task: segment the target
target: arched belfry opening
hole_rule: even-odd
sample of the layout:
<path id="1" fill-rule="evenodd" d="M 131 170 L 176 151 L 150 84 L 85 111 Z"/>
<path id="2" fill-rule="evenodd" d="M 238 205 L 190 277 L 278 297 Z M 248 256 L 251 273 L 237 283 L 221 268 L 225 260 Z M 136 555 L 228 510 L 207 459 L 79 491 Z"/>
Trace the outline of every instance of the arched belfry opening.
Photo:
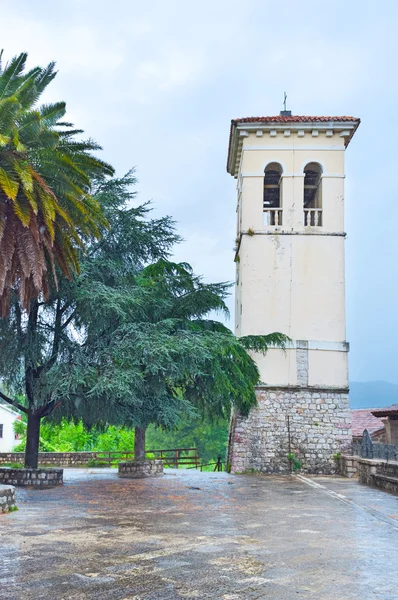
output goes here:
<path id="1" fill-rule="evenodd" d="M 263 224 L 270 226 L 278 226 L 282 225 L 282 201 L 281 196 L 282 168 L 280 164 L 275 162 L 267 165 L 264 172 L 263 210 L 264 217 Z"/>
<path id="2" fill-rule="evenodd" d="M 312 162 L 306 165 L 304 169 L 304 226 L 322 226 L 322 168 L 318 163 Z"/>

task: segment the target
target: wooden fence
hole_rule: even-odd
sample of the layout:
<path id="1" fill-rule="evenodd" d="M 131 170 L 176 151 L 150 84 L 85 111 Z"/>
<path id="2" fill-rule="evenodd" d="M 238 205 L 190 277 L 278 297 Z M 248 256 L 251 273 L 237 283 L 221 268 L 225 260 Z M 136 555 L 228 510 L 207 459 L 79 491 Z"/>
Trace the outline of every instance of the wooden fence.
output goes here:
<path id="1" fill-rule="evenodd" d="M 146 453 L 146 459 L 156 459 L 163 460 L 165 466 L 175 468 L 200 467 L 200 458 L 198 454 L 197 448 L 175 448 L 173 449 L 147 450 Z M 124 452 L 102 452 L 90 453 L 96 455 L 90 462 L 106 463 L 106 465 L 110 467 L 115 465 L 120 462 L 128 462 L 134 460 L 134 452 L 122 451 Z"/>
<path id="2" fill-rule="evenodd" d="M 110 452 L 105 451 L 103 452 L 39 452 L 39 465 L 44 466 L 76 467 L 81 466 L 95 467 L 98 466 L 108 467 L 115 466 L 120 462 L 134 461 L 134 451 Z M 200 467 L 200 459 L 197 448 L 175 448 L 171 449 L 146 450 L 146 458 L 159 459 L 163 460 L 165 466 L 175 468 Z M 12 453 L 0 453 L 0 464 L 23 463 L 24 457 L 23 453 L 10 452 Z"/>

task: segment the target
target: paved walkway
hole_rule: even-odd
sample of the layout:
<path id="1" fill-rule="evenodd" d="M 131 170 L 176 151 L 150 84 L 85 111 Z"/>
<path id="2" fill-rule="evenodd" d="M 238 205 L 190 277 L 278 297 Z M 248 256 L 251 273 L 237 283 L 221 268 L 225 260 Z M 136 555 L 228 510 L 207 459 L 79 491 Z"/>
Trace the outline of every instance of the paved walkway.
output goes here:
<path id="1" fill-rule="evenodd" d="M 163 478 L 140 480 L 118 479 L 114 469 L 65 470 L 66 483 L 62 488 L 40 491 L 18 490 L 19 511 L 0 517 L 0 600 L 61 600 L 178 600 L 182 599 L 243 600 L 267 599 L 278 600 L 398 600 L 398 498 L 342 478 L 319 477 L 237 476 L 169 470 Z"/>

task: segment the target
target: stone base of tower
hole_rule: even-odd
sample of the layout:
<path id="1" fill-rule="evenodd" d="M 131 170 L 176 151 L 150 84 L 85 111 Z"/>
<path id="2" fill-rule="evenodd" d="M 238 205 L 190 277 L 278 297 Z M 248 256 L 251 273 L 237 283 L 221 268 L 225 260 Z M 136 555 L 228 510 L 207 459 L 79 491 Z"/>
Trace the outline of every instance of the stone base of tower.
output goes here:
<path id="1" fill-rule="evenodd" d="M 306 473 L 331 474 L 336 472 L 337 465 L 334 455 L 347 449 L 351 442 L 351 415 L 349 407 L 348 390 L 304 388 L 279 388 L 259 387 L 257 390 L 258 406 L 251 411 L 248 417 L 233 415 L 231 419 L 227 463 L 232 474 L 253 470 L 265 473 L 290 473 L 289 451 L 294 453 L 301 465 L 301 471 Z"/>

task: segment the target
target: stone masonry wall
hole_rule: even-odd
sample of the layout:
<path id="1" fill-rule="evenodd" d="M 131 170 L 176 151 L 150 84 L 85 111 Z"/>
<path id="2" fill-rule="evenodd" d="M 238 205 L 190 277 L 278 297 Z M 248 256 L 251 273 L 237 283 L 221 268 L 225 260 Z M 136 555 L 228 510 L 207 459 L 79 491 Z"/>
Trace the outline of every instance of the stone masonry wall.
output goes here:
<path id="1" fill-rule="evenodd" d="M 0 485 L 0 513 L 8 512 L 15 507 L 15 489 L 13 486 L 5 485 Z"/>
<path id="2" fill-rule="evenodd" d="M 356 456 L 342 455 L 339 461 L 339 471 L 341 475 L 351 477 L 357 474 L 359 482 L 368 486 L 375 487 L 394 494 L 398 495 L 398 462 L 379 459 L 367 459 Z M 354 468 L 356 472 L 352 472 Z"/>
<path id="3" fill-rule="evenodd" d="M 258 406 L 251 411 L 248 417 L 234 416 L 231 422 L 227 462 L 233 474 L 253 469 L 266 473 L 288 473 L 290 469 L 288 457 L 289 450 L 288 415 L 290 419 L 290 429 L 291 451 L 296 455 L 302 466 L 301 471 L 309 473 L 334 473 L 338 469 L 333 455 L 346 449 L 351 442 L 351 414 L 349 409 L 348 394 L 346 390 L 316 390 L 312 388 L 270 388 L 258 387 L 257 392 Z"/>
<path id="4" fill-rule="evenodd" d="M 358 456 L 345 454 L 343 454 L 339 457 L 338 464 L 338 470 L 339 474 L 345 477 L 351 478 L 357 476 L 358 472 Z"/>
<path id="5" fill-rule="evenodd" d="M 99 457 L 97 452 L 72 452 L 68 453 L 56 452 L 40 452 L 38 458 L 38 465 L 47 465 L 65 467 L 85 466 L 91 461 L 105 461 L 108 459 Z M 16 452 L 10 452 L 6 453 L 0 453 L 0 464 L 20 463 L 23 464 L 24 460 L 24 453 Z"/>
<path id="6" fill-rule="evenodd" d="M 120 463 L 118 465 L 118 476 L 126 478 L 138 478 L 154 476 L 163 475 L 163 460 L 142 460 L 140 461 L 135 461 Z"/>
<path id="7" fill-rule="evenodd" d="M 63 469 L 24 469 L 16 469 L 5 467 L 0 467 L 0 481 L 2 484 L 25 487 L 44 488 L 54 487 L 63 484 Z"/>

